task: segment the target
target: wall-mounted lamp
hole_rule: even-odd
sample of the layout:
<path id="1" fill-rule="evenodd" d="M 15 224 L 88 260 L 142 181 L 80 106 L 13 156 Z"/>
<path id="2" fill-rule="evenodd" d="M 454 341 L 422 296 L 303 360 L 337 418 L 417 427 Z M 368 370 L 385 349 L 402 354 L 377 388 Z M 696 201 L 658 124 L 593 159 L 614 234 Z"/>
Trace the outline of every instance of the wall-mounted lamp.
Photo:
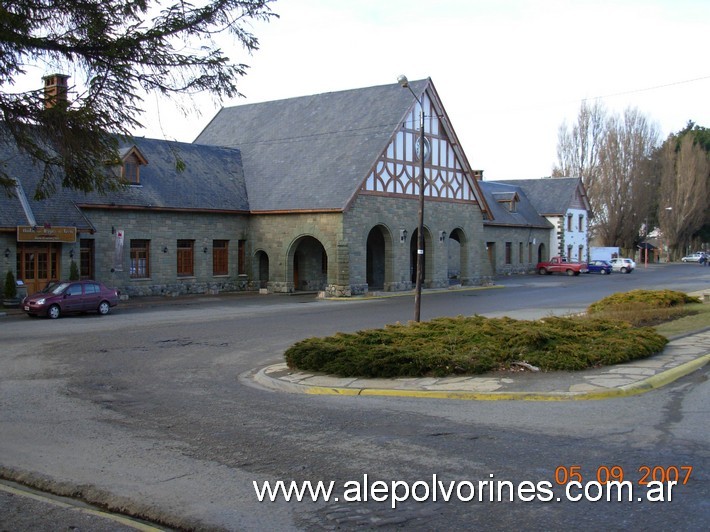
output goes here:
<path id="1" fill-rule="evenodd" d="M 162 253 L 167 253 L 168 251 L 168 249 L 166 245 L 165 247 L 163 247 L 162 251 L 164 252 Z"/>
<path id="2" fill-rule="evenodd" d="M 69 252 L 69 256 L 72 260 L 74 257 L 74 249 L 72 248 Z"/>
<path id="3" fill-rule="evenodd" d="M 440 242 L 444 242 L 446 238 L 447 234 L 446 231 L 440 231 L 439 236 L 439 240 Z"/>
<path id="4" fill-rule="evenodd" d="M 205 255 L 208 251 L 208 247 L 206 246 L 204 247 L 203 248 L 203 253 L 205 253 Z"/>
<path id="5" fill-rule="evenodd" d="M 400 242 L 402 243 L 406 242 L 407 236 L 408 233 L 406 229 L 401 229 L 400 232 Z"/>
<path id="6" fill-rule="evenodd" d="M 11 254 L 11 250 L 8 248 L 7 247 L 4 253 L 5 258 L 7 259 L 9 258 Z"/>

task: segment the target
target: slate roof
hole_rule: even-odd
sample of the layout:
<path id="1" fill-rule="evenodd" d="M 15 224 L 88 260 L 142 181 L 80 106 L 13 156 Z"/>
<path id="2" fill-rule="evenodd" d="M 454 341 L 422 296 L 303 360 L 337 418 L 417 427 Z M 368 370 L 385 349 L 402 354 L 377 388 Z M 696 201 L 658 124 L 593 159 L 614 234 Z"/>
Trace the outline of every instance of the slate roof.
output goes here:
<path id="1" fill-rule="evenodd" d="M 484 225 L 531 227 L 550 229 L 554 226 L 547 219 L 540 215 L 531 203 L 522 188 L 508 182 L 478 181 L 479 186 L 488 204 L 493 220 L 484 220 Z M 508 208 L 508 202 L 517 195 L 518 199 L 515 212 L 510 212 Z M 500 199 L 507 203 L 499 203 Z"/>
<path id="2" fill-rule="evenodd" d="M 573 201 L 580 182 L 579 178 L 545 178 L 541 179 L 510 180 L 505 182 L 521 187 L 530 201 L 539 213 L 544 216 L 559 216 L 564 215 Z"/>
<path id="3" fill-rule="evenodd" d="M 252 212 L 299 210 L 344 210 L 394 133 L 399 129 L 414 100 L 410 92 L 396 83 L 385 85 L 223 108 L 197 137 L 194 143 L 237 147 L 242 150 L 243 164 Z M 428 79 L 409 82 L 414 94 L 421 95 L 432 82 Z"/>
<path id="4" fill-rule="evenodd" d="M 17 148 L 9 143 L 0 143 L 0 163 L 7 175 L 16 179 L 19 183 L 20 190 L 13 190 L 13 197 L 7 197 L 4 191 L 0 190 L 3 196 L 0 200 L 0 228 L 15 228 L 21 225 L 42 225 L 46 223 L 58 226 L 73 226 L 80 230 L 88 230 L 92 228 L 91 224 L 76 206 L 72 200 L 77 193 L 59 187 L 50 200 L 42 201 L 33 200 L 32 196 L 41 176 L 42 170 L 38 165 L 34 165 L 28 157 L 18 152 Z"/>
<path id="5" fill-rule="evenodd" d="M 160 209 L 211 211 L 230 211 L 249 212 L 249 203 L 241 163 L 240 150 L 215 146 L 207 146 L 153 139 L 137 138 L 122 149 L 135 146 L 149 163 L 140 167 L 140 185 L 134 186 L 105 195 L 93 193 L 76 199 L 80 205 L 105 205 L 113 203 L 123 206 L 146 207 Z M 184 170 L 179 172 L 176 168 L 177 159 L 184 163 Z"/>
<path id="6" fill-rule="evenodd" d="M 140 168 L 140 185 L 105 194 L 80 192 L 59 188 L 48 200 L 40 201 L 33 200 L 32 196 L 41 174 L 41 168 L 32 164 L 28 157 L 18 153 L 13 147 L 7 144 L 0 144 L 0 158 L 8 174 L 18 180 L 35 221 L 39 226 L 47 223 L 59 226 L 74 226 L 81 230 L 91 229 L 91 225 L 77 206 L 113 206 L 178 210 L 248 212 L 249 206 L 239 150 L 221 147 L 205 146 L 152 139 L 138 138 L 119 150 L 123 152 L 135 145 L 149 162 Z M 23 209 L 21 196 L 3 199 L 0 211 L 0 227 L 13 227 L 32 223 Z M 181 173 L 176 170 L 176 159 L 184 161 L 185 169 Z"/>

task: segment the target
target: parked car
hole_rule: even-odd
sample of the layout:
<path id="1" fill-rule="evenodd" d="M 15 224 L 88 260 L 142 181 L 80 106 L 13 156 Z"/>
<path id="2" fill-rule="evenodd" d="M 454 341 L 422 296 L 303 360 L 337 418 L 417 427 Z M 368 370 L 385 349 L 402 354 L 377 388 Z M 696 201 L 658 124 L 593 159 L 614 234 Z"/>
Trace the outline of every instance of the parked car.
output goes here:
<path id="1" fill-rule="evenodd" d="M 685 263 L 688 262 L 700 262 L 700 258 L 705 258 L 705 253 L 703 252 L 695 252 L 682 258 L 681 261 Z"/>
<path id="2" fill-rule="evenodd" d="M 623 273 L 631 273 L 635 268 L 636 264 L 632 259 L 626 258 L 612 258 L 610 263 L 612 267 L 612 271 L 617 271 Z"/>
<path id="3" fill-rule="evenodd" d="M 22 308 L 29 316 L 46 316 L 52 319 L 57 319 L 61 314 L 96 311 L 101 315 L 108 314 L 111 307 L 117 306 L 119 299 L 119 292 L 115 289 L 107 287 L 101 283 L 89 280 L 80 281 L 62 281 L 48 286 L 44 290 L 26 297 L 22 300 Z"/>
<path id="4" fill-rule="evenodd" d="M 613 267 L 609 262 L 602 260 L 594 260 L 589 262 L 587 266 L 588 273 L 599 273 L 603 275 L 612 273 Z"/>

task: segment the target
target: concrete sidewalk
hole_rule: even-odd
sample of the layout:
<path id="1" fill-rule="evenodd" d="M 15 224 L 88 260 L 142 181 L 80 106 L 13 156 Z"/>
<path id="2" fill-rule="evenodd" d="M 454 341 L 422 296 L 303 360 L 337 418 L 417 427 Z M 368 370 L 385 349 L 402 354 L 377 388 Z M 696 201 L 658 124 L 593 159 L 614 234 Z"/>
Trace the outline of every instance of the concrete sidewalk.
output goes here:
<path id="1" fill-rule="evenodd" d="M 515 371 L 490 373 L 482 376 L 470 376 L 382 379 L 346 378 L 289 370 L 285 363 L 273 365 L 253 372 L 246 377 L 264 387 L 282 392 L 324 395 L 356 395 L 413 397 L 471 400 L 526 400 L 549 401 L 602 399 L 640 394 L 661 387 L 702 367 L 710 361 L 710 329 L 672 340 L 661 353 L 648 358 L 624 364 L 576 372 L 548 372 Z"/>

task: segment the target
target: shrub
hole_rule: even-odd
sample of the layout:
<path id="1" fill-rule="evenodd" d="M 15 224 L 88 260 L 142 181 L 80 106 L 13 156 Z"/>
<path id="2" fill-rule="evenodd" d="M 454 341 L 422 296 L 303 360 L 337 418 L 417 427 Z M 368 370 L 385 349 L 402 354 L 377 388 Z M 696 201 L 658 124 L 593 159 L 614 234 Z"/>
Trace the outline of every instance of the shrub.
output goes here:
<path id="1" fill-rule="evenodd" d="M 701 299 L 690 296 L 682 292 L 670 290 L 643 290 L 639 289 L 621 293 L 617 293 L 599 300 L 588 307 L 588 312 L 593 313 L 602 311 L 642 305 L 646 307 L 657 308 L 667 308 L 692 303 L 701 303 Z"/>
<path id="2" fill-rule="evenodd" d="M 544 370 L 576 370 L 596 366 L 614 364 L 648 356 L 661 350 L 668 341 L 649 328 L 634 329 L 627 323 L 607 320 L 552 317 L 536 321 L 524 321 L 508 318 L 460 317 L 438 318 L 428 322 L 390 325 L 382 329 L 362 331 L 349 334 L 339 333 L 330 337 L 305 339 L 293 345 L 284 353 L 289 368 L 327 373 L 342 376 L 381 377 L 415 377 L 433 375 L 478 374 L 509 367 L 512 362 L 525 361 Z"/>
<path id="3" fill-rule="evenodd" d="M 70 281 L 74 281 L 79 280 L 80 277 L 78 267 L 75 261 L 73 260 L 72 259 L 70 266 L 70 270 L 69 279 Z"/>
<path id="4" fill-rule="evenodd" d="M 648 326 L 655 325 L 695 313 L 695 310 L 686 308 L 686 304 L 701 303 L 700 299 L 689 296 L 682 292 L 667 290 L 635 290 L 628 292 L 614 294 L 596 302 L 588 307 L 588 316 L 599 317 L 628 322 L 635 326 Z"/>
<path id="5" fill-rule="evenodd" d="M 16 283 L 14 275 L 12 271 L 8 270 L 5 280 L 3 294 L 4 299 L 13 299 L 17 297 L 17 290 Z"/>

